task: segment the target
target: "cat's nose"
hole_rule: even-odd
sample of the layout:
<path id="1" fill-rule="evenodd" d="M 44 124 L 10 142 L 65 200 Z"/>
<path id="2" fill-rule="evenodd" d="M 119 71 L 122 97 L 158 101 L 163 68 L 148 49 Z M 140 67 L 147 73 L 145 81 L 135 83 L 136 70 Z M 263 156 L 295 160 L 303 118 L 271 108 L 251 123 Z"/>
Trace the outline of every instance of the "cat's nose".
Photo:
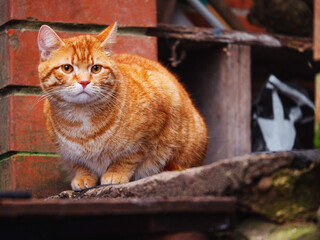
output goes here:
<path id="1" fill-rule="evenodd" d="M 82 80 L 78 83 L 82 85 L 83 89 L 91 82 L 87 80 Z"/>

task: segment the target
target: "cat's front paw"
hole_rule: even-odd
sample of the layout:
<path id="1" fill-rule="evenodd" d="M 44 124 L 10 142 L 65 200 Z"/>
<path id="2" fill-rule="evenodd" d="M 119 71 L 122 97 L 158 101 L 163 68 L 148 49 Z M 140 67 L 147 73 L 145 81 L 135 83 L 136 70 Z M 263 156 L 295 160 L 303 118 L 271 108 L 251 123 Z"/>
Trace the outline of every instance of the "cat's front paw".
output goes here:
<path id="1" fill-rule="evenodd" d="M 93 187 L 97 185 L 97 179 L 93 177 L 89 176 L 77 176 L 74 178 L 73 179 L 71 183 L 71 186 L 74 191 L 78 191 L 89 188 Z"/>
<path id="2" fill-rule="evenodd" d="M 101 185 L 108 184 L 116 184 L 127 183 L 129 182 L 129 178 L 126 176 L 122 174 L 116 173 L 108 173 L 108 172 L 103 175 L 102 174 L 101 181 Z"/>

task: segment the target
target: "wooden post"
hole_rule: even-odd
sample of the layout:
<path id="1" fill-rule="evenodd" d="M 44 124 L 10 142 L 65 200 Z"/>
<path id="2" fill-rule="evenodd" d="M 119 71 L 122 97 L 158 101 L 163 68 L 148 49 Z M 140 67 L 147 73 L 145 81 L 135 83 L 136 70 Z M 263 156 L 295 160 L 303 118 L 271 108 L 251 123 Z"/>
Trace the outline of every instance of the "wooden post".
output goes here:
<path id="1" fill-rule="evenodd" d="M 315 78 L 315 103 L 316 107 L 315 118 L 315 123 L 314 140 L 314 144 L 316 148 L 320 148 L 320 73 L 318 73 Z M 314 0 L 314 60 L 319 62 L 320 58 L 320 0 Z"/>
<path id="2" fill-rule="evenodd" d="M 320 73 L 317 73 L 315 77 L 315 105 L 316 109 L 315 114 L 315 121 L 314 138 L 314 144 L 316 148 L 320 148 Z"/>
<path id="3" fill-rule="evenodd" d="M 209 132 L 210 142 L 208 150 L 208 157 L 207 161 L 210 162 L 217 160 L 246 154 L 251 152 L 251 131 L 250 127 L 251 117 L 251 89 L 250 66 L 250 47 L 231 44 L 221 49 L 218 55 L 212 57 L 217 61 L 214 66 L 208 66 L 208 73 L 211 72 L 212 78 L 202 79 L 208 87 L 203 89 L 207 99 L 202 99 L 207 118 Z"/>
<path id="4" fill-rule="evenodd" d="M 250 46 L 235 44 L 220 44 L 215 46 L 204 48 L 187 54 L 186 66 L 183 68 L 188 70 L 182 74 L 181 79 L 187 79 L 188 83 L 189 89 L 207 123 L 209 139 L 209 144 L 205 164 L 207 164 L 222 159 L 251 153 L 251 81 L 250 66 L 251 62 L 250 53 Z"/>

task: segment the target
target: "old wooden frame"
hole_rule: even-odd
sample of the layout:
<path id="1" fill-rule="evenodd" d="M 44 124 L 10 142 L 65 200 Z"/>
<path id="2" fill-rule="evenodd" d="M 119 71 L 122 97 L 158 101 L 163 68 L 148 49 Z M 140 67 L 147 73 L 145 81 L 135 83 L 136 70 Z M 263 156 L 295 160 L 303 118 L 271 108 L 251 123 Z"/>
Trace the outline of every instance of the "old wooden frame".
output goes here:
<path id="1" fill-rule="evenodd" d="M 178 48 L 176 43 L 181 44 L 180 51 L 188 51 L 189 58 L 184 60 L 184 71 L 181 77 L 182 81 L 190 82 L 193 90 L 192 95 L 197 99 L 200 111 L 204 116 L 207 123 L 209 136 L 209 143 L 207 155 L 205 163 L 210 163 L 225 158 L 251 153 L 251 82 L 251 49 L 258 46 L 270 48 L 285 48 L 300 52 L 312 50 L 312 39 L 308 38 L 301 38 L 264 34 L 255 34 L 243 32 L 192 27 L 165 25 L 161 25 L 156 28 L 150 28 L 148 33 L 172 44 L 173 58 L 179 57 L 174 53 Z M 174 59 L 174 64 L 179 63 L 179 59 Z"/>

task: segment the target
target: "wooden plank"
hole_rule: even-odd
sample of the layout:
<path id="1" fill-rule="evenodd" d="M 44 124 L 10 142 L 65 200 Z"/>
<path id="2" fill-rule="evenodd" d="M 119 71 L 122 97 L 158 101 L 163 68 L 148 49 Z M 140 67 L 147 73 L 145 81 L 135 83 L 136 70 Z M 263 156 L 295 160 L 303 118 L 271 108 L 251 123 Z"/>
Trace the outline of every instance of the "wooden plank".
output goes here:
<path id="1" fill-rule="evenodd" d="M 314 140 L 314 144 L 316 148 L 320 148 L 320 73 L 318 73 L 315 77 L 315 108 L 316 106 L 315 115 L 315 121 Z"/>
<path id="2" fill-rule="evenodd" d="M 208 127 L 209 143 L 205 164 L 222 159 L 247 154 L 251 152 L 251 92 L 250 47 L 248 46 L 233 44 L 228 44 L 209 48 L 199 49 L 195 51 L 187 53 L 187 58 L 183 68 L 186 70 L 180 78 L 187 82 L 186 85 L 189 85 L 197 105 L 204 117 Z"/>
<path id="3" fill-rule="evenodd" d="M 184 26 L 175 26 L 171 25 L 159 24 L 158 28 L 149 28 L 148 33 L 150 35 L 156 36 L 160 38 L 167 38 L 183 40 L 196 42 L 211 43 L 229 43 L 261 46 L 277 48 L 285 47 L 297 50 L 301 52 L 313 49 L 313 42 L 311 38 L 294 37 L 277 35 L 265 34 L 257 34 L 237 31 L 221 30 L 209 28 L 188 27 Z"/>
<path id="4" fill-rule="evenodd" d="M 234 225 L 234 218 L 223 214 L 190 213 L 168 214 L 162 214 L 139 215 L 91 216 L 85 217 L 74 216 L 57 218 L 47 217 L 39 217 L 4 219 L 0 219 L 0 223 L 1 239 L 16 239 L 30 240 L 39 239 L 108 239 L 112 240 L 127 239 L 133 240 L 144 239 L 150 239 L 154 240 L 154 235 L 158 236 L 161 234 L 183 232 L 189 232 L 193 231 L 198 232 L 212 233 L 231 230 Z"/>
<path id="5" fill-rule="evenodd" d="M 111 215 L 145 214 L 164 213 L 233 213 L 236 209 L 236 198 L 232 197 L 212 197 L 184 197 L 180 198 L 156 199 L 92 199 L 70 200 L 35 200 L 0 200 L 0 217 L 35 216 L 33 215 L 44 216 L 88 216 Z"/>
<path id="6" fill-rule="evenodd" d="M 313 30 L 314 28 L 314 34 L 313 38 L 314 42 L 314 60 L 320 60 L 320 0 L 314 0 L 314 25 Z"/>
<path id="7" fill-rule="evenodd" d="M 206 113 L 210 140 L 207 158 L 209 162 L 251 153 L 251 88 L 250 65 L 250 47 L 238 45 L 230 44 L 223 49 L 218 56 L 218 62 L 208 67 L 207 71 L 211 72 L 212 78 L 202 79 L 206 86 L 210 86 L 210 82 L 213 82 L 210 88 L 206 87 L 202 88 L 205 92 L 206 99 L 202 99 L 205 105 L 204 108 Z"/>
<path id="8" fill-rule="evenodd" d="M 75 201 L 69 200 L 49 201 L 39 200 L 9 201 L 11 200 L 0 201 L 0 230 L 2 239 L 96 239 L 100 236 L 109 239 L 139 239 L 155 235 L 176 232 L 196 231 L 199 232 L 214 232 L 228 230 L 233 226 L 236 202 L 235 198 L 221 198 L 205 197 L 203 198 L 155 199 L 129 199 L 79 200 Z"/>
<path id="9" fill-rule="evenodd" d="M 213 163 L 209 165 L 180 171 L 164 172 L 124 184 L 112 185 L 104 185 L 78 192 L 70 191 L 65 191 L 55 196 L 50 197 L 49 199 L 75 199 L 124 198 L 174 198 L 208 196 L 227 196 L 236 195 L 244 187 L 255 183 L 257 179 L 271 174 L 279 169 L 288 168 L 304 168 L 314 162 L 318 161 L 320 155 L 318 150 L 308 150 L 310 151 L 284 152 L 265 154 L 249 154 L 238 157 L 226 159 Z"/>
<path id="10" fill-rule="evenodd" d="M 315 115 L 314 144 L 316 148 L 320 148 L 320 73 L 317 73 L 315 77 L 315 108 L 316 106 Z M 314 0 L 314 34 L 313 38 L 314 42 L 314 47 L 313 56 L 315 61 L 319 61 L 320 59 L 320 0 Z"/>

